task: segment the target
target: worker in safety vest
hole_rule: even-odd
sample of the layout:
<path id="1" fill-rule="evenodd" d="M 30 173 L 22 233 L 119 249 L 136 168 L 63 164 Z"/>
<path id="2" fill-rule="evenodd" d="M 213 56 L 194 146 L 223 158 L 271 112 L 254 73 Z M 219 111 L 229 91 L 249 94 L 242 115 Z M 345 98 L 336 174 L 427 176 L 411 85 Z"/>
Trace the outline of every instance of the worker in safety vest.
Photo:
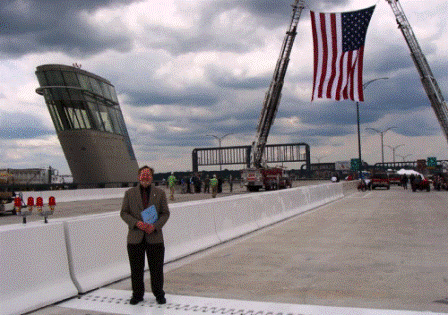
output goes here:
<path id="1" fill-rule="evenodd" d="M 168 186 L 170 190 L 170 200 L 174 200 L 174 196 L 175 188 L 177 180 L 172 171 L 171 174 L 168 178 Z"/>
<path id="2" fill-rule="evenodd" d="M 218 186 L 218 180 L 216 176 L 216 173 L 215 175 L 214 173 L 213 178 L 210 179 L 210 186 L 212 189 L 212 197 L 215 198 L 217 194 Z"/>

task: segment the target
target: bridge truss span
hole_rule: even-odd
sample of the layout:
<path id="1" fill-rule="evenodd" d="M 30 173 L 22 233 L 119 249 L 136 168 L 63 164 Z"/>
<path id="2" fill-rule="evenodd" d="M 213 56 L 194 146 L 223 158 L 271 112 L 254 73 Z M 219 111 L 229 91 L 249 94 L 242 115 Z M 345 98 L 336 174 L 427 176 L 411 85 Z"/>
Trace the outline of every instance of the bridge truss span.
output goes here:
<path id="1" fill-rule="evenodd" d="M 232 146 L 228 147 L 219 147 L 197 148 L 192 151 L 192 166 L 193 172 L 198 172 L 199 166 L 230 165 L 236 165 L 241 164 L 248 168 L 250 167 L 252 146 Z M 310 163 L 310 149 L 308 144 L 304 143 L 291 143 L 289 144 L 276 144 L 266 145 L 264 153 L 264 162 L 269 163 L 300 162 L 305 162 L 308 166 Z"/>

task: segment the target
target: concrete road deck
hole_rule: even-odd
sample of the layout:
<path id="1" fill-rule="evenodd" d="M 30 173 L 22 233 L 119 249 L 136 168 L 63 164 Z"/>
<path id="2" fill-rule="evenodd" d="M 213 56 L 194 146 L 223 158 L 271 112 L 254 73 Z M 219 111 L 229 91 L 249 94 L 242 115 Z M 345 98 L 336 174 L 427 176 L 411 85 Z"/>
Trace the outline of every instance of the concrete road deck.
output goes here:
<path id="1" fill-rule="evenodd" d="M 369 192 L 356 192 L 348 197 L 195 255 L 166 265 L 165 287 L 169 304 L 161 307 L 134 308 L 129 314 L 187 314 L 196 314 L 196 311 L 175 310 L 172 306 L 186 297 L 218 299 L 226 299 L 235 309 L 250 302 L 270 303 L 276 312 L 271 314 L 288 314 L 284 305 L 297 305 L 295 309 L 289 308 L 289 314 L 412 314 L 393 310 L 405 310 L 417 314 L 428 311 L 448 314 L 448 192 L 414 192 L 393 186 L 390 190 L 377 190 Z M 31 313 L 39 315 L 58 314 L 86 315 L 101 314 L 118 314 L 110 309 L 101 308 L 84 310 L 65 307 L 60 303 Z M 117 291 L 126 297 L 130 296 L 130 280 L 126 279 L 106 287 Z M 146 296 L 145 303 L 154 303 L 150 291 Z M 146 284 L 149 289 L 149 275 L 146 273 Z"/>

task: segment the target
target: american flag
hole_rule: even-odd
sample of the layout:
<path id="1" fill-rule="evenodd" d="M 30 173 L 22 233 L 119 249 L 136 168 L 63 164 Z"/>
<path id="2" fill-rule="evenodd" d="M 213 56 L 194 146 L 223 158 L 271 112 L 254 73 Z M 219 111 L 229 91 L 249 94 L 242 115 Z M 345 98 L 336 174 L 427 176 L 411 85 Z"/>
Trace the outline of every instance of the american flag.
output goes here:
<path id="1" fill-rule="evenodd" d="M 364 101 L 362 82 L 363 58 L 365 40 L 368 26 L 375 7 L 375 6 L 357 11 L 338 13 L 316 13 L 311 10 L 311 16 L 314 50 L 314 73 L 312 101 L 316 98 L 325 98 L 337 100 L 348 99 L 355 101 Z"/>

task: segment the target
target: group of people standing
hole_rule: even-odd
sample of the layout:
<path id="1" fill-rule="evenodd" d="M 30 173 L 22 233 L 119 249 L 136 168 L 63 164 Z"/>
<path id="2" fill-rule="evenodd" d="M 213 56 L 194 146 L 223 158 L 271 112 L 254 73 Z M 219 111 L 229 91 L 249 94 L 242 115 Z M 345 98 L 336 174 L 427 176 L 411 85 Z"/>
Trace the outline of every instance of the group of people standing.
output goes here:
<path id="1" fill-rule="evenodd" d="M 400 183 L 401 185 L 405 190 L 408 189 L 408 182 L 410 183 L 411 187 L 412 189 L 413 187 L 413 185 L 419 185 L 422 181 L 423 179 L 421 175 L 417 175 L 411 174 L 409 177 L 405 174 L 404 174 L 401 179 Z"/>
<path id="2" fill-rule="evenodd" d="M 217 194 L 222 192 L 222 188 L 223 180 L 215 174 L 211 177 L 208 175 L 202 180 L 198 174 L 193 174 L 189 177 L 186 177 L 179 180 L 175 177 L 173 171 L 166 181 L 166 183 L 170 191 L 170 200 L 174 200 L 174 196 L 177 184 L 181 186 L 181 194 L 192 193 L 211 193 L 214 199 L 217 195 Z M 230 190 L 232 193 L 233 185 L 232 176 L 230 174 L 229 180 L 230 186 Z"/>

